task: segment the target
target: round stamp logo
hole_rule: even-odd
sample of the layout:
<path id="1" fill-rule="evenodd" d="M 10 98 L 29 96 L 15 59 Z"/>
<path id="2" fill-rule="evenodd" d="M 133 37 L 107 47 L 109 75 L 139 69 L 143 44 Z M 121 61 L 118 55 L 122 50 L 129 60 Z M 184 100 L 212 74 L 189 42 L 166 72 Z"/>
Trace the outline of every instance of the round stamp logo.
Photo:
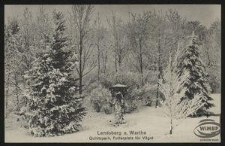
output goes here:
<path id="1" fill-rule="evenodd" d="M 220 124 L 211 119 L 203 119 L 205 120 L 201 120 L 199 123 L 199 125 L 194 128 L 194 134 L 199 137 L 202 138 L 210 138 L 214 137 L 219 134 L 220 134 L 221 131 Z"/>

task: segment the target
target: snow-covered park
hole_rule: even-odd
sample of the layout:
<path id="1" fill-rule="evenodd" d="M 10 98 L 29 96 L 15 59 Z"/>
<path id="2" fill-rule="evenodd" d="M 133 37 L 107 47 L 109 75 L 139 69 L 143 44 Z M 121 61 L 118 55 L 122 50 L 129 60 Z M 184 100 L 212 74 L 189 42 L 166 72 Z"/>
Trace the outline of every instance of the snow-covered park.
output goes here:
<path id="1" fill-rule="evenodd" d="M 151 5 L 75 5 L 25 5 L 21 6 L 15 5 L 5 6 L 4 40 L 5 90 L 5 142 L 114 142 L 192 142 L 220 142 L 221 86 L 221 34 L 220 5 L 199 5 L 195 7 L 188 5 L 168 5 L 155 7 Z"/>
<path id="2" fill-rule="evenodd" d="M 148 143 L 155 142 L 201 142 L 199 137 L 195 136 L 193 132 L 194 128 L 197 126 L 199 121 L 207 117 L 192 118 L 188 118 L 180 122 L 180 123 L 174 130 L 174 132 L 171 136 L 169 133 L 169 122 L 168 118 L 164 117 L 163 113 L 162 108 L 144 107 L 133 113 L 125 115 L 125 121 L 127 122 L 116 127 L 112 125 L 114 118 L 114 114 L 109 115 L 102 113 L 97 113 L 92 110 L 88 111 L 87 114 L 82 122 L 83 127 L 80 131 L 76 133 L 53 137 L 35 137 L 31 136 L 27 129 L 20 127 L 20 122 L 16 122 L 16 117 L 12 115 L 6 119 L 5 124 L 5 142 L 61 142 L 65 143 L 82 142 L 150 142 Z M 130 131 L 143 132 L 147 133 L 139 136 L 145 136 L 149 137 L 149 140 L 143 140 L 142 138 L 139 140 L 113 140 L 113 135 L 109 135 L 111 138 L 111 140 L 91 140 L 91 137 L 101 136 L 104 137 L 104 135 L 98 135 L 102 132 L 107 132 L 105 131 L 122 132 L 120 131 L 129 133 Z M 219 115 L 221 111 L 221 98 L 220 94 L 214 94 L 212 95 L 215 106 L 209 110 Z M 220 124 L 220 116 L 211 116 L 209 118 L 214 120 Z M 220 140 L 220 135 L 213 138 Z M 109 137 L 106 134 L 105 137 Z M 218 140 L 214 142 L 219 142 Z"/>

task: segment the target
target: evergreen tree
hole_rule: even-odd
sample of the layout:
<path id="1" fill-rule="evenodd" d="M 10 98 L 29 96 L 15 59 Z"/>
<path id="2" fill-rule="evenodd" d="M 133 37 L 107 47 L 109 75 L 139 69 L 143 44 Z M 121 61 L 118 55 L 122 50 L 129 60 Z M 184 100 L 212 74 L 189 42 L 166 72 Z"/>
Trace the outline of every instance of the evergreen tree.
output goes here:
<path id="1" fill-rule="evenodd" d="M 67 43 L 68 39 L 64 34 L 65 30 L 65 24 L 64 17 L 61 12 L 55 12 L 54 10 L 53 16 L 55 27 L 55 32 L 53 36 L 53 40 L 50 46 L 50 51 L 43 53 L 43 55 L 35 60 L 33 64 L 31 69 L 27 72 L 26 76 L 29 87 L 26 97 L 28 98 L 28 109 L 27 116 L 29 120 L 29 128 L 32 135 L 41 137 L 44 136 L 50 136 L 61 135 L 67 133 L 71 133 L 79 130 L 80 125 L 79 123 L 86 114 L 85 110 L 82 106 L 82 97 L 78 95 L 78 88 L 76 85 L 77 80 L 72 77 L 72 72 L 74 65 L 73 55 L 69 48 Z"/>
<path id="2" fill-rule="evenodd" d="M 189 39 L 188 43 L 191 43 L 184 49 L 183 54 L 178 64 L 178 75 L 181 76 L 186 72 L 189 74 L 187 79 L 189 80 L 183 85 L 183 88 L 187 88 L 187 91 L 185 92 L 185 96 L 180 99 L 182 100 L 187 99 L 192 100 L 195 96 L 197 94 L 201 94 L 203 99 L 204 100 L 201 101 L 205 103 L 203 107 L 196 112 L 199 114 L 206 114 L 206 110 L 213 106 L 213 104 L 208 102 L 213 99 L 210 96 L 211 88 L 208 82 L 208 77 L 210 76 L 206 73 L 206 69 L 204 64 L 200 57 L 199 49 L 200 45 L 200 43 L 197 38 L 193 33 L 191 37 L 187 38 Z"/>

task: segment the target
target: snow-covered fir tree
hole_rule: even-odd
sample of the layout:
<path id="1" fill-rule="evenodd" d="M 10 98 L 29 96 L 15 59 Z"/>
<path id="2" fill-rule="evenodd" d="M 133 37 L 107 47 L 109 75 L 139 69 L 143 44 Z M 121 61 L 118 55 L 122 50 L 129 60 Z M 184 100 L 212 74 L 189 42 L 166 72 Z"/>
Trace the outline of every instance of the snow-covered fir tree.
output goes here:
<path id="1" fill-rule="evenodd" d="M 160 79 L 159 82 L 159 87 L 160 91 L 164 94 L 166 100 L 162 103 L 165 116 L 170 120 L 170 125 L 169 130 L 171 135 L 173 133 L 173 129 L 184 119 L 198 110 L 205 104 L 202 100 L 202 96 L 204 96 L 200 93 L 195 94 L 193 100 L 185 99 L 181 102 L 181 98 L 186 95 L 184 94 L 188 91 L 188 87 L 183 87 L 184 85 L 189 83 L 189 72 L 185 71 L 180 77 L 177 73 L 177 60 L 180 53 L 179 49 L 177 50 L 175 54 L 173 59 L 170 55 L 167 67 L 164 71 L 164 79 Z"/>
<path id="2" fill-rule="evenodd" d="M 57 12 L 53 11 L 53 18 L 55 26 L 55 31 L 52 42 L 49 47 L 51 48 L 41 56 L 34 61 L 32 67 L 26 74 L 27 82 L 29 86 L 28 92 L 25 96 L 27 97 L 28 101 L 27 103 L 29 112 L 26 113 L 29 121 L 29 128 L 32 135 L 41 137 L 44 136 L 52 136 L 61 135 L 66 133 L 70 133 L 78 131 L 81 125 L 79 123 L 86 114 L 84 107 L 82 107 L 82 97 L 78 94 L 77 79 L 74 78 L 71 73 L 74 68 L 75 62 L 73 59 L 73 54 L 70 50 L 67 43 L 68 39 L 65 33 L 65 22 L 63 14 L 61 12 Z"/>
<path id="3" fill-rule="evenodd" d="M 211 93 L 211 88 L 208 82 L 208 77 L 210 76 L 206 73 L 206 69 L 204 64 L 200 57 L 199 48 L 201 43 L 198 40 L 197 36 L 195 36 L 193 31 L 192 36 L 191 36 L 187 38 L 187 42 L 188 44 L 183 51 L 183 52 L 179 61 L 178 67 L 178 71 L 177 72 L 179 76 L 182 76 L 184 72 L 188 72 L 188 79 L 189 81 L 184 84 L 183 83 L 183 88 L 187 88 L 187 92 L 186 90 L 185 95 L 181 100 L 188 99 L 192 100 L 195 96 L 196 94 L 200 94 L 204 96 L 201 98 L 203 98 L 202 102 L 205 102 L 204 107 L 203 107 L 196 112 L 196 113 L 201 115 L 203 114 L 207 114 L 206 110 L 213 106 L 214 105 L 208 101 L 212 100 L 212 99 L 209 94 Z"/>

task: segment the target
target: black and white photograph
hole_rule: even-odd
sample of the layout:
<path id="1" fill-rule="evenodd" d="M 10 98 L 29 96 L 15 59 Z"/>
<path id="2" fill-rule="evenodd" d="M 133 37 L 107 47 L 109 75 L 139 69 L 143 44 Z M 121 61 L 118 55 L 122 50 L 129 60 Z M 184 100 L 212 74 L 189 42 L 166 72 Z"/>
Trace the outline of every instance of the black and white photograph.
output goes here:
<path id="1" fill-rule="evenodd" d="M 40 5 L 9 5 L 4 6 L 4 112 L 5 143 L 136 143 L 221 143 L 221 5 L 216 4 L 100 4 Z"/>

